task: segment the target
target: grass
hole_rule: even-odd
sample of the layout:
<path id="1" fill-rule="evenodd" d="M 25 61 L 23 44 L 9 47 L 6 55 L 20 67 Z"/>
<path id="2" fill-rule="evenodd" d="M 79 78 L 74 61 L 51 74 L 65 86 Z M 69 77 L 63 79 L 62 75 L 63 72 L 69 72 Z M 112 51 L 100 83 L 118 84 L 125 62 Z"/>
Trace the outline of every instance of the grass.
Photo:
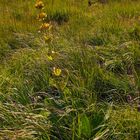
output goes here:
<path id="1" fill-rule="evenodd" d="M 140 62 L 139 58 L 140 54 L 140 25 L 139 27 L 140 16 L 139 12 L 140 8 L 140 2 L 128 0 L 126 1 L 120 0 L 110 1 L 106 4 L 101 4 L 100 2 L 96 2 L 89 7 L 88 6 L 87 0 L 72 1 L 66 0 L 65 2 L 61 0 L 43 0 L 46 5 L 44 10 L 47 14 L 46 22 L 51 22 L 52 26 L 51 34 L 52 40 L 48 43 L 43 40 L 43 35 L 37 31 L 40 25 L 36 18 L 37 12 L 34 6 L 34 1 L 26 1 L 20 0 L 16 1 L 0 0 L 0 12 L 1 10 L 0 23 L 0 140 L 53 140 L 140 140 L 140 120 L 139 103 L 140 81 L 140 75 L 139 68 Z M 61 74 L 57 77 L 53 72 L 54 67 L 61 69 Z M 53 60 L 49 59 L 51 55 Z"/>

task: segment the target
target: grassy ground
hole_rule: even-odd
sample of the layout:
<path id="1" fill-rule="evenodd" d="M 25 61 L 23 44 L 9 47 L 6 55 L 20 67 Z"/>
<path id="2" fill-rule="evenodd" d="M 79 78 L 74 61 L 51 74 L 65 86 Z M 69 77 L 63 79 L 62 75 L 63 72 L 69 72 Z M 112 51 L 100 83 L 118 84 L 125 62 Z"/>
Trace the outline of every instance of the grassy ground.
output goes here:
<path id="1" fill-rule="evenodd" d="M 41 23 L 35 18 L 38 12 L 34 7 L 35 1 L 21 0 L 0 0 L 0 10 L 1 14 L 0 19 L 0 140 L 78 140 L 140 140 L 140 107 L 138 107 L 140 87 L 140 13 L 140 2 L 137 0 L 110 0 L 107 4 L 95 3 L 89 7 L 87 0 L 81 0 L 77 1 L 71 0 L 44 0 L 47 16 L 46 20 L 51 22 L 52 26 L 52 39 L 49 43 L 44 42 L 42 34 L 37 31 Z M 60 77 L 53 74 L 53 66 L 62 69 Z M 50 60 L 50 55 L 54 59 Z"/>

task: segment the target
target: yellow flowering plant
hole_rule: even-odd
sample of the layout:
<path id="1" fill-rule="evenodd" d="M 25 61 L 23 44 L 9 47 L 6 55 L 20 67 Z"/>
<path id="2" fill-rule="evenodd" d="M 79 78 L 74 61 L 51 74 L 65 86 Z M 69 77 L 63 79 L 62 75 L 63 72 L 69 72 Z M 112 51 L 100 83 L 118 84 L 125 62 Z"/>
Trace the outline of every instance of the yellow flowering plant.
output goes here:
<path id="1" fill-rule="evenodd" d="M 67 71 L 66 73 L 64 69 L 63 71 L 63 75 L 62 73 L 62 69 L 54 64 L 52 63 L 51 62 L 59 56 L 60 56 L 59 53 L 51 50 L 49 50 L 47 56 L 46 55 L 48 62 L 49 60 L 52 65 L 51 72 L 52 73 L 52 77 L 49 78 L 49 84 L 54 86 L 58 89 L 62 91 L 66 86 L 67 85 L 68 77 L 69 77 Z M 46 43 L 50 43 L 53 37 L 52 36 L 51 32 L 50 32 L 52 28 L 52 27 L 51 23 L 46 22 L 45 18 L 47 18 L 47 15 L 45 11 L 44 10 L 44 4 L 42 0 L 37 0 L 35 6 L 39 11 L 38 15 L 37 16 L 37 21 L 38 19 L 41 23 L 40 27 L 39 28 L 39 32 L 42 33 L 43 37 L 43 39 L 45 42 Z"/>
<path id="2" fill-rule="evenodd" d="M 37 16 L 37 21 L 38 19 L 41 23 L 41 24 L 39 28 L 39 33 L 43 33 L 40 35 L 43 35 L 43 39 L 45 42 L 46 43 L 52 42 L 51 41 L 52 37 L 50 36 L 52 36 L 50 32 L 50 31 L 52 27 L 52 25 L 51 24 L 46 22 L 45 19 L 47 16 L 46 12 L 44 10 L 44 4 L 42 0 L 36 0 L 35 6 L 39 11 L 38 15 Z M 49 60 L 53 60 L 52 56 L 48 55 L 47 57 Z"/>
<path id="3" fill-rule="evenodd" d="M 60 76 L 62 71 L 60 68 L 53 67 L 53 74 L 56 76 Z"/>

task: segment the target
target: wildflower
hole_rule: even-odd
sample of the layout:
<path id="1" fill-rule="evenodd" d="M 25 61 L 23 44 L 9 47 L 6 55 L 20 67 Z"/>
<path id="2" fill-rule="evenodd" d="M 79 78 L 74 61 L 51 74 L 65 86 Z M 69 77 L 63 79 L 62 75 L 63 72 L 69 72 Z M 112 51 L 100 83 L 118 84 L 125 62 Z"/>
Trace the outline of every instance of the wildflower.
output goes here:
<path id="1" fill-rule="evenodd" d="M 50 30 L 52 26 L 48 23 L 44 23 L 40 26 L 40 30 Z"/>
<path id="2" fill-rule="evenodd" d="M 37 19 L 42 20 L 44 20 L 47 16 L 48 15 L 44 12 L 43 12 L 39 14 L 37 18 Z"/>
<path id="3" fill-rule="evenodd" d="M 37 9 L 42 9 L 44 7 L 44 3 L 40 0 L 37 0 L 35 6 Z"/>
<path id="4" fill-rule="evenodd" d="M 47 55 L 48 60 L 52 61 L 53 59 L 53 57 L 49 55 Z"/>
<path id="5" fill-rule="evenodd" d="M 56 76 L 60 76 L 62 71 L 60 68 L 53 67 L 53 74 Z"/>

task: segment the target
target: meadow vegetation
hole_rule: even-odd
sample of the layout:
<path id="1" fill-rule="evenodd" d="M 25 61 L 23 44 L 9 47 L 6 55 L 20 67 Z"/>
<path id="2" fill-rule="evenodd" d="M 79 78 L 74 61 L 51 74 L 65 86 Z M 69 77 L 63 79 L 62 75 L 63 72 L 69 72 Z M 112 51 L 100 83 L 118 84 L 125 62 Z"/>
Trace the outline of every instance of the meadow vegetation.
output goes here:
<path id="1" fill-rule="evenodd" d="M 0 0 L 0 10 L 1 14 L 0 19 L 0 140 L 139 140 L 140 138 L 140 44 L 140 0 L 110 0 L 106 3 L 96 2 L 93 0 L 91 6 L 88 5 L 88 0 L 37 0 L 43 2 L 43 6 L 39 10 L 35 0 Z"/>

